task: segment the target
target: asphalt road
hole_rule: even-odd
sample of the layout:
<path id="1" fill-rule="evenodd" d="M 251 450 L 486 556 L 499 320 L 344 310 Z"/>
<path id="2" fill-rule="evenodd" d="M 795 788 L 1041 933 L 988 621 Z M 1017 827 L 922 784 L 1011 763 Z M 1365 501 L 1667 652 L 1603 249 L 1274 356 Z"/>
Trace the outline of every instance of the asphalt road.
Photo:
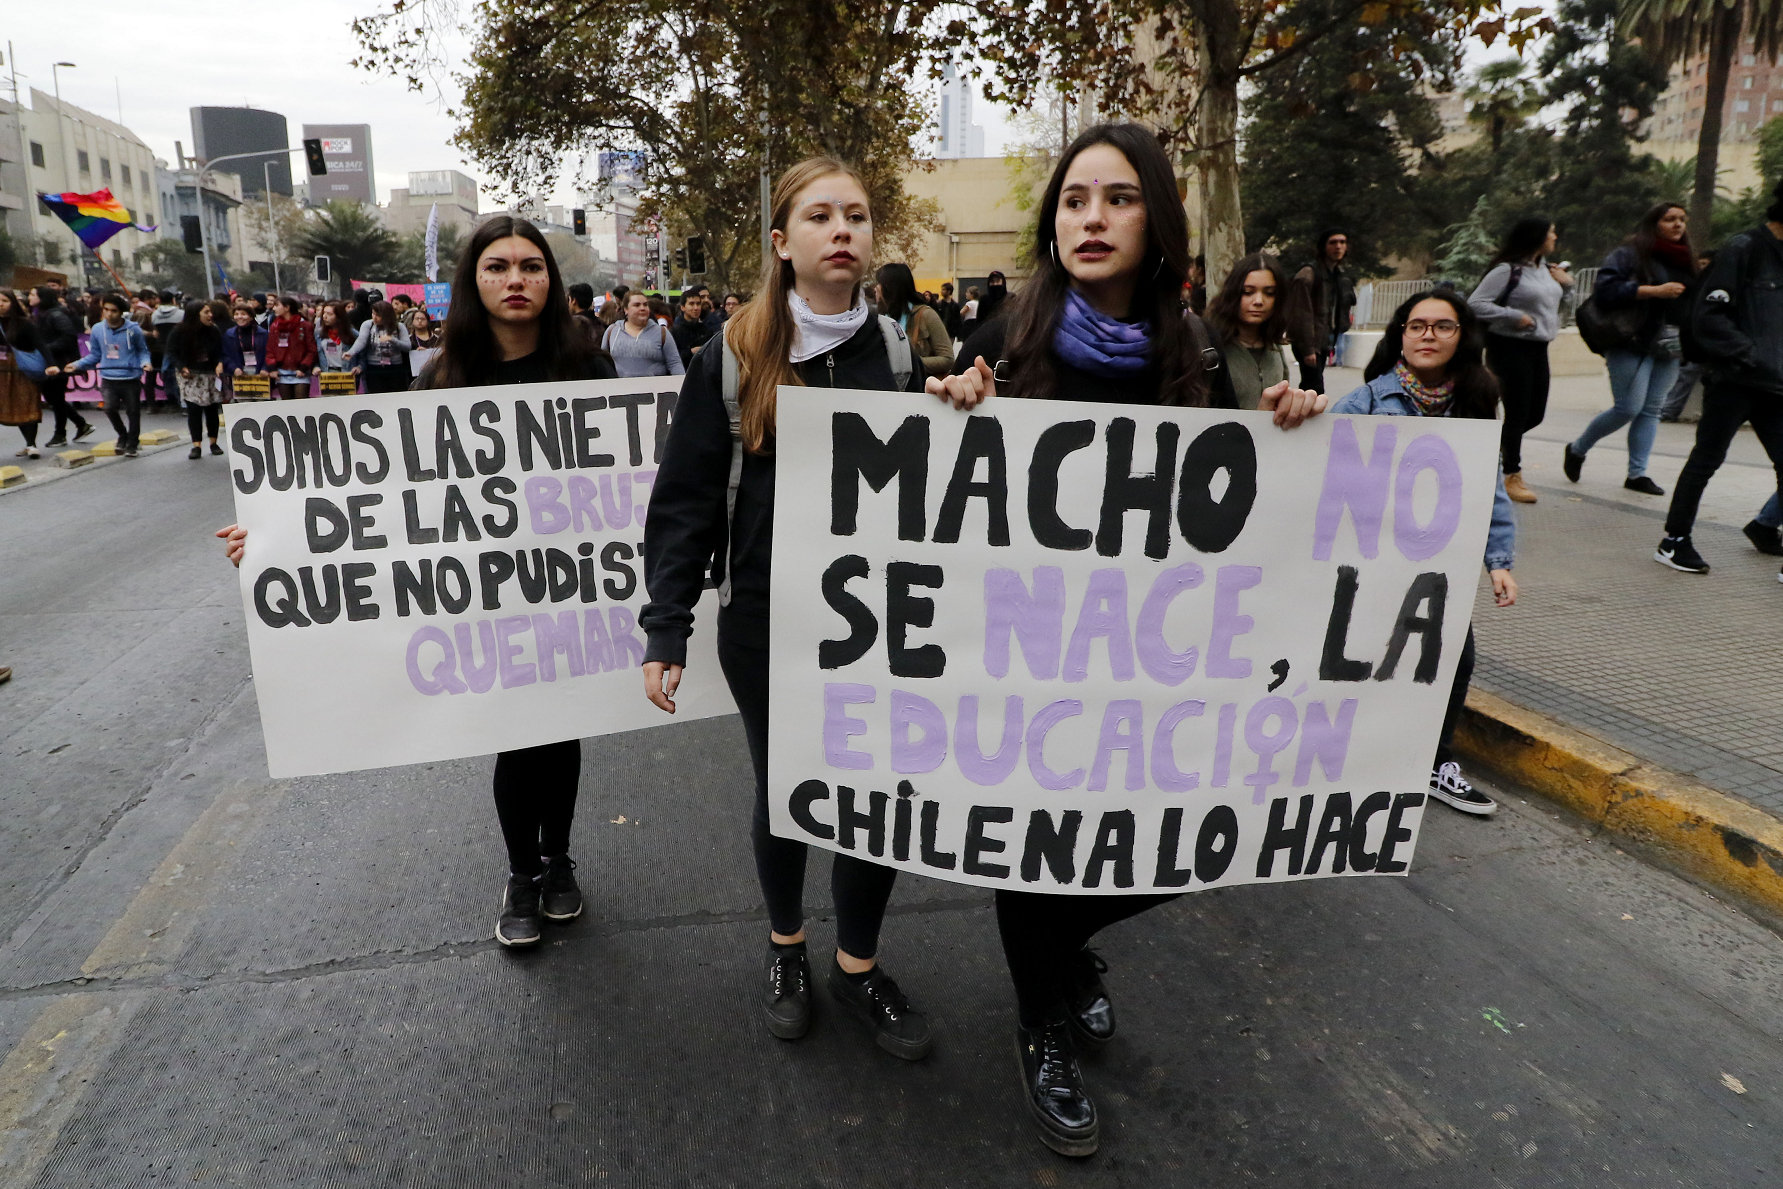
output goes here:
<path id="1" fill-rule="evenodd" d="M 739 725 L 729 718 L 588 742 L 575 850 L 592 911 L 531 956 L 502 953 L 490 938 L 504 868 L 483 759 L 288 782 L 267 779 L 236 585 L 208 532 L 230 518 L 223 466 L 170 451 L 0 497 L 0 660 L 18 673 L 0 698 L 0 1186 L 285 1185 L 1014 1186 L 1777 1186 L 1783 1174 L 1783 940 L 1750 918 L 1506 790 L 1507 811 L 1484 823 L 1432 807 L 1412 874 L 1194 894 L 1104 935 L 1122 1035 L 1085 1067 L 1105 1114 L 1103 1151 L 1084 1163 L 1053 1157 L 1032 1136 L 1016 1095 L 1012 1007 L 986 895 L 908 878 L 897 889 L 882 957 L 935 1022 L 935 1054 L 918 1066 L 892 1060 L 822 1002 L 813 1035 L 793 1046 L 769 1038 L 754 1007 L 765 930 L 746 841 L 747 767 Z M 824 912 L 827 862 L 813 862 L 810 906 Z"/>

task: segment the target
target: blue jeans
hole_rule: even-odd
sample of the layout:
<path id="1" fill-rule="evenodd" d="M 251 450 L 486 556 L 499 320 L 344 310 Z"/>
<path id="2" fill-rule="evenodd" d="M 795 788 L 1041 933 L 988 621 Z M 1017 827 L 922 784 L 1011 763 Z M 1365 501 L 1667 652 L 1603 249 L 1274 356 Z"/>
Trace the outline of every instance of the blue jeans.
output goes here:
<path id="1" fill-rule="evenodd" d="M 1572 445 L 1574 454 L 1583 455 L 1601 439 L 1628 424 L 1628 478 L 1637 478 L 1646 474 L 1648 460 L 1657 432 L 1661 409 L 1676 380 L 1680 364 L 1679 359 L 1662 359 L 1630 351 L 1610 350 L 1605 357 L 1614 405 L 1596 416 Z"/>
<path id="2" fill-rule="evenodd" d="M 1755 518 L 1756 522 L 1764 526 L 1772 528 L 1783 528 L 1783 502 L 1778 493 L 1773 493 Z"/>

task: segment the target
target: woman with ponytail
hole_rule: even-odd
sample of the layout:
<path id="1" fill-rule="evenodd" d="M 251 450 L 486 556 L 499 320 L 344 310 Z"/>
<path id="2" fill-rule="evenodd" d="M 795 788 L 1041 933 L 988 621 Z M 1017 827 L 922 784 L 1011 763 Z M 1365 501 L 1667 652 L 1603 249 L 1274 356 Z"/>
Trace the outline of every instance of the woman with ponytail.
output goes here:
<path id="1" fill-rule="evenodd" d="M 689 366 L 651 497 L 644 541 L 649 602 L 639 618 L 648 638 L 644 668 L 646 697 L 669 714 L 686 660 L 686 643 L 709 572 L 722 578 L 716 637 L 719 662 L 742 715 L 756 777 L 752 833 L 758 875 L 771 924 L 763 1006 L 769 1030 L 780 1039 L 797 1040 L 809 1029 L 811 984 L 802 901 L 807 845 L 772 835 L 768 817 L 769 569 L 775 490 L 775 397 L 781 385 L 922 392 L 923 366 L 897 322 L 871 313 L 860 286 L 873 254 L 873 227 L 865 185 L 855 171 L 832 159 L 817 158 L 793 166 L 780 178 L 772 196 L 772 246 L 754 300 L 740 308 Z M 831 884 L 837 922 L 837 947 L 826 977 L 831 997 L 867 1025 L 879 1047 L 905 1060 L 919 1060 L 930 1050 L 930 1028 L 876 961 L 881 925 L 896 871 L 840 853 L 833 861 Z M 740 464 L 733 509 L 726 511 L 734 464 Z M 726 392 L 726 360 L 733 363 L 734 390 Z"/>
<path id="2" fill-rule="evenodd" d="M 1086 130 L 1067 149 L 1044 192 L 1033 255 L 1043 265 L 994 321 L 980 327 L 963 346 L 953 376 L 927 381 L 927 391 L 964 409 L 991 396 L 1191 407 L 1237 408 L 1226 370 L 1200 319 L 1182 307 L 1181 295 L 1189 267 L 1188 230 L 1171 165 L 1154 134 L 1136 124 L 1102 124 Z M 998 924 L 1016 995 L 1020 1021 L 1015 1036 L 1025 1101 L 1044 1144 L 1063 1155 L 1088 1156 L 1099 1147 L 1099 1121 L 1076 1060 L 1079 1047 L 1101 1048 L 1115 1035 L 1114 1009 L 1101 976 L 1109 967 L 1088 945 L 1100 929 L 1176 898 L 1173 894 L 1070 896 L 999 889 L 996 894 Z M 1276 426 L 1289 429 L 1327 407 L 1323 394 L 1291 388 L 1285 379 L 1262 390 L 1255 408 L 1273 412 Z"/>

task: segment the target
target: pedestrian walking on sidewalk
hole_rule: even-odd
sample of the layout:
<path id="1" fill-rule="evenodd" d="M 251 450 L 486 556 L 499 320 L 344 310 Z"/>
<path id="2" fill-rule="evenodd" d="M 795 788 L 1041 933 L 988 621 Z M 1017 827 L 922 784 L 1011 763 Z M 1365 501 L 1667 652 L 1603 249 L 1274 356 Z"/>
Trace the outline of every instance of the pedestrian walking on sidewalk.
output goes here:
<path id="1" fill-rule="evenodd" d="M 651 295 L 641 290 L 633 290 L 626 295 L 623 320 L 607 327 L 601 346 L 613 359 L 619 375 L 626 378 L 685 374 L 678 348 L 668 328 L 653 318 Z"/>
<path id="2" fill-rule="evenodd" d="M 467 242 L 454 277 L 442 346 L 416 385 L 422 388 L 451 388 L 613 378 L 613 369 L 570 315 L 558 266 L 544 236 L 527 220 L 499 214 L 480 224 Z M 544 920 L 566 923 L 581 916 L 584 904 L 570 851 L 571 829 L 578 795 L 581 754 L 579 738 L 497 754 L 492 789 L 509 864 L 494 936 L 503 947 L 530 948 L 542 941 Z M 229 559 L 239 567 L 249 534 L 237 524 L 220 530 Z"/>
<path id="3" fill-rule="evenodd" d="M 24 447 L 16 453 L 18 457 L 40 458 L 36 436 L 42 419 L 40 392 L 36 382 L 21 365 L 21 352 L 27 360 L 41 361 L 35 329 L 19 296 L 11 290 L 0 289 L 0 424 L 18 426 L 24 441 Z"/>
<path id="4" fill-rule="evenodd" d="M 1504 410 L 1501 432 L 1501 462 L 1507 494 L 1515 502 L 1534 503 L 1538 500 L 1520 475 L 1523 436 L 1543 422 L 1550 390 L 1549 346 L 1559 332 L 1560 306 L 1575 282 L 1563 268 L 1549 262 L 1558 241 L 1555 227 L 1546 217 L 1532 216 L 1518 221 L 1505 238 L 1490 269 L 1469 298 L 1469 306 L 1485 328 L 1485 355 L 1488 366 L 1497 378 Z"/>
<path id="5" fill-rule="evenodd" d="M 1222 350 L 1238 409 L 1257 410 L 1264 392 L 1288 380 L 1288 369 L 1282 351 L 1297 330 L 1303 334 L 1312 317 L 1306 307 L 1304 290 L 1292 284 L 1276 256 L 1258 252 L 1240 260 L 1229 273 L 1219 292 L 1208 303 L 1207 321 L 1217 346 Z"/>
<path id="6" fill-rule="evenodd" d="M 1696 279 L 1696 261 L 1689 241 L 1687 212 L 1681 205 L 1662 203 L 1650 208 L 1627 243 L 1613 251 L 1601 267 L 1591 300 L 1606 311 L 1637 309 L 1644 316 L 1622 346 L 1610 348 L 1604 355 L 1614 405 L 1596 416 L 1577 439 L 1563 448 L 1563 469 L 1569 481 L 1578 482 L 1587 452 L 1602 438 L 1627 424 L 1628 459 L 1625 489 L 1659 497 L 1666 493 L 1646 473 L 1663 406 L 1677 379 L 1682 353 L 1681 328 L 1688 314 L 1687 294 Z"/>
<path id="7" fill-rule="evenodd" d="M 391 302 L 380 300 L 373 305 L 372 317 L 362 324 L 355 342 L 347 351 L 347 359 L 363 369 L 366 393 L 402 392 L 408 388 L 412 380 L 408 360 L 412 344 L 407 327 L 401 323 Z"/>
<path id="8" fill-rule="evenodd" d="M 1443 416 L 1493 419 L 1499 398 L 1499 382 L 1483 361 L 1483 336 L 1469 304 L 1451 291 L 1440 290 L 1410 298 L 1396 310 L 1365 372 L 1366 383 L 1337 402 L 1332 412 L 1397 416 Z M 1429 795 L 1462 812 L 1484 816 L 1496 812 L 1496 802 L 1465 780 L 1453 752 L 1453 737 L 1471 680 L 1475 659 L 1475 638 L 1470 624 L 1453 682 L 1434 760 Z M 1484 560 L 1498 608 L 1513 606 L 1519 590 L 1512 574 L 1516 520 L 1501 475 L 1495 494 Z"/>
<path id="9" fill-rule="evenodd" d="M 171 356 L 177 373 L 180 396 L 185 408 L 191 441 L 189 459 L 196 460 L 202 457 L 202 431 L 208 430 L 212 452 L 219 455 L 223 453 L 218 441 L 222 388 L 224 343 L 223 333 L 216 324 L 211 303 L 188 303 L 184 320 L 173 332 L 166 349 Z"/>
<path id="10" fill-rule="evenodd" d="M 952 376 L 928 381 L 927 390 L 960 408 L 976 408 L 985 397 L 1076 400 L 1174 407 L 1237 407 L 1224 367 L 1209 366 L 1208 330 L 1180 302 L 1189 266 L 1188 229 L 1171 162 L 1152 132 L 1136 124 L 1101 124 L 1086 130 L 1066 149 L 1043 194 L 1031 256 L 1042 265 L 994 322 L 983 325 L 964 345 Z M 1108 966 L 1089 945 L 1101 929 L 1177 898 L 1171 894 L 1068 896 L 1003 889 L 996 892 L 998 926 L 1019 1012 L 1014 1038 L 1023 1100 L 1044 1144 L 1063 1155 L 1088 1156 L 1099 1147 L 1099 1112 L 1084 1083 L 1075 1054 L 1112 1041 L 1117 1018 L 1104 979 Z M 1258 403 L 1284 430 L 1325 409 L 1326 397 L 1282 381 L 1265 391 Z"/>
<path id="11" fill-rule="evenodd" d="M 54 433 L 45 446 L 59 447 L 67 444 L 66 427 L 71 420 L 76 426 L 74 441 L 78 442 L 94 432 L 94 427 L 66 399 L 68 376 L 61 369 L 79 357 L 78 336 L 73 314 L 63 306 L 60 291 L 49 285 L 42 285 L 31 291 L 36 303 L 32 318 L 40 350 L 46 365 L 46 375 L 39 388 L 55 419 Z"/>
<path id="12" fill-rule="evenodd" d="M 1720 247 L 1688 312 L 1694 357 L 1701 359 L 1707 370 L 1703 408 L 1693 447 L 1678 480 L 1665 523 L 1665 535 L 1654 555 L 1657 562 L 1685 572 L 1706 574 L 1710 567 L 1690 541 L 1702 494 L 1741 426 L 1749 420 L 1775 469 L 1779 490 L 1783 490 L 1783 183 L 1777 185 L 1763 225 L 1734 236 Z"/>
<path id="13" fill-rule="evenodd" d="M 807 955 L 803 894 L 808 847 L 771 834 L 768 814 L 769 596 L 776 464 L 775 445 L 776 388 L 787 385 L 921 392 L 924 369 L 898 324 L 870 311 L 861 285 L 875 245 L 865 184 L 853 170 L 829 158 L 814 158 L 788 168 L 771 192 L 771 244 L 755 299 L 726 322 L 722 335 L 697 357 L 684 383 L 649 505 L 644 544 L 649 601 L 639 618 L 648 638 L 644 668 L 646 697 L 671 715 L 686 660 L 686 643 L 709 571 L 722 573 L 716 633 L 718 660 L 741 713 L 756 780 L 751 838 L 770 927 L 763 1008 L 772 1035 L 794 1041 L 809 1029 L 812 974 Z M 897 870 L 838 852 L 830 878 L 837 919 L 836 951 L 826 979 L 832 999 L 867 1024 L 880 1048 L 906 1060 L 919 1060 L 930 1051 L 930 1027 L 877 962 L 881 926 Z M 608 337 L 624 343 L 627 332 L 615 325 Z M 627 319 L 632 321 L 641 295 L 633 293 Z"/>
<path id="14" fill-rule="evenodd" d="M 97 366 L 100 376 L 104 410 L 118 435 L 117 447 L 125 457 L 137 457 L 139 449 L 141 411 L 140 402 L 144 377 L 152 368 L 146 337 L 140 327 L 128 320 L 129 299 L 121 293 L 110 292 L 101 299 L 101 320 L 89 329 L 89 354 L 59 370 L 63 374 L 76 374 Z M 47 374 L 54 375 L 57 371 L 46 369 Z"/>
<path id="15" fill-rule="evenodd" d="M 1319 233 L 1314 246 L 1314 260 L 1296 273 L 1293 284 L 1301 291 L 1311 313 L 1308 338 L 1294 347 L 1300 362 L 1301 388 L 1323 392 L 1325 388 L 1323 374 L 1335 346 L 1350 328 L 1356 299 L 1354 274 L 1343 266 L 1350 245 L 1347 233 L 1339 228 L 1327 228 Z"/>
<path id="16" fill-rule="evenodd" d="M 309 322 L 301 316 L 297 300 L 284 294 L 273 298 L 275 315 L 267 327 L 267 370 L 276 373 L 278 390 L 283 399 L 301 399 L 310 396 L 310 378 L 317 362 L 317 345 Z"/>

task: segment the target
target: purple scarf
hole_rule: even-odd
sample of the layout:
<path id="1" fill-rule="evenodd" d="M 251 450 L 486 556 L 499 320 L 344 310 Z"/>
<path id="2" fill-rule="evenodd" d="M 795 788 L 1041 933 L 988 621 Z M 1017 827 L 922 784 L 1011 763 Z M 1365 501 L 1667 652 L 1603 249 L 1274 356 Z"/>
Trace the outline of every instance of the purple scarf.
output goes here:
<path id="1" fill-rule="evenodd" d="M 1096 311 L 1074 290 L 1067 290 L 1065 309 L 1053 340 L 1053 350 L 1067 363 L 1090 374 L 1110 378 L 1133 376 L 1145 370 L 1149 363 L 1151 326 L 1148 321 L 1124 322 Z"/>

